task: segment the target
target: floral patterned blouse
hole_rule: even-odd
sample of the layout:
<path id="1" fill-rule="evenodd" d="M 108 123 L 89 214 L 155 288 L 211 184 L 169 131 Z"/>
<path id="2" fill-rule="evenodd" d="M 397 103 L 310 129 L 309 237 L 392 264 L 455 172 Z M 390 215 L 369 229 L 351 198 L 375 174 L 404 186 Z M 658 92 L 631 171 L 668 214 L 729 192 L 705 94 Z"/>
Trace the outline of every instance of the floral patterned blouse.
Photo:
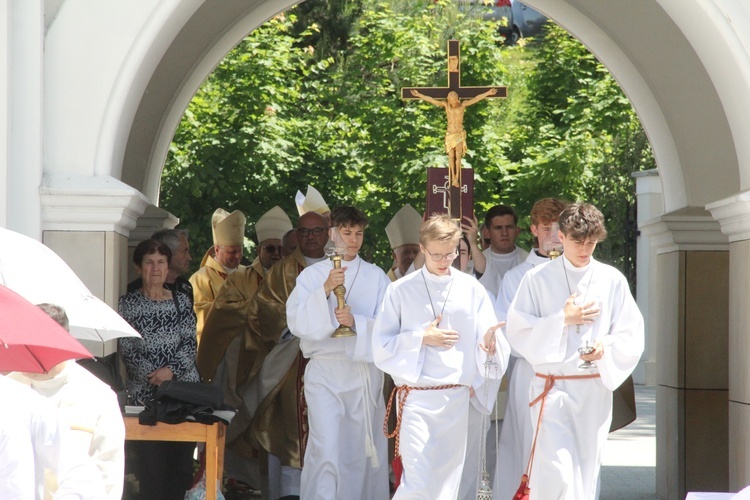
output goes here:
<path id="1" fill-rule="evenodd" d="M 163 366 L 170 367 L 176 381 L 200 382 L 200 378 L 196 366 L 196 321 L 189 298 L 181 292 L 176 293 L 178 308 L 174 299 L 156 301 L 145 297 L 140 289 L 121 296 L 119 303 L 119 313 L 137 331 L 141 334 L 142 338 L 121 338 L 119 342 L 121 356 L 127 369 L 127 403 L 133 405 L 143 405 L 155 395 L 156 387 L 148 383 L 148 374 Z"/>

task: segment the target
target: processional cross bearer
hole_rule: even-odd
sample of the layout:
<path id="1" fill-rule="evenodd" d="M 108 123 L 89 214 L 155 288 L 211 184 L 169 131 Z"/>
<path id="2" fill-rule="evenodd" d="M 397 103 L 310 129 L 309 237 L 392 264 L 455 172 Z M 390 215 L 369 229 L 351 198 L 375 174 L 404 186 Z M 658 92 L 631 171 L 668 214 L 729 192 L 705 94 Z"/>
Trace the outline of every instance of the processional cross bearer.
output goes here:
<path id="1" fill-rule="evenodd" d="M 460 81 L 460 45 L 458 40 L 448 40 L 448 87 L 406 87 L 401 90 L 401 99 L 421 99 L 431 104 L 445 108 L 447 117 L 447 127 L 445 139 L 445 147 L 449 160 L 447 182 L 445 188 L 428 179 L 428 214 L 431 214 L 430 207 L 431 194 L 436 195 L 442 193 L 444 198 L 447 188 L 447 210 L 452 218 L 461 220 L 463 214 L 473 214 L 473 181 L 470 186 L 463 182 L 461 168 L 461 158 L 466 154 L 466 134 L 463 128 L 463 116 L 466 108 L 486 98 L 502 98 L 507 96 L 507 88 L 497 86 L 475 87 L 462 87 Z M 430 183 L 435 184 L 430 188 Z M 467 194 L 462 197 L 462 192 Z"/>

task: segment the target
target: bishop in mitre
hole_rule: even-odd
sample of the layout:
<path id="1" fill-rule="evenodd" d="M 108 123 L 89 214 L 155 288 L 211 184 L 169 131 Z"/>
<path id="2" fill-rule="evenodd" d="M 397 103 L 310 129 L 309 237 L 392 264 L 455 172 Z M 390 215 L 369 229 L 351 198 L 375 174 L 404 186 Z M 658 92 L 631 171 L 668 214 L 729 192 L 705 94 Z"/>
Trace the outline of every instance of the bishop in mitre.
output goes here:
<path id="1" fill-rule="evenodd" d="M 238 210 L 230 213 L 220 207 L 213 214 L 211 219 L 213 239 L 213 246 L 206 253 L 201 263 L 201 267 L 191 276 L 190 281 L 193 288 L 194 298 L 194 308 L 196 315 L 196 339 L 199 344 L 208 312 L 227 276 L 245 267 L 240 264 L 244 247 L 244 234 L 246 219 L 243 213 Z"/>
<path id="2" fill-rule="evenodd" d="M 392 251 L 394 262 L 392 267 L 387 274 L 391 281 L 395 281 L 408 273 L 415 259 L 419 253 L 419 232 L 422 222 L 422 217 L 411 205 L 406 204 L 397 212 L 388 224 L 385 229 Z"/>
<path id="3" fill-rule="evenodd" d="M 283 498 L 287 496 L 299 495 L 307 429 L 307 410 L 303 390 L 303 377 L 307 359 L 302 356 L 299 338 L 292 336 L 287 325 L 286 302 L 296 285 L 299 274 L 313 264 L 325 260 L 324 247 L 328 239 L 326 222 L 318 212 L 307 212 L 299 218 L 297 230 L 299 244 L 295 252 L 271 269 L 251 304 L 248 314 L 248 328 L 245 332 L 245 350 L 255 353 L 248 383 L 244 392 L 245 405 L 252 416 L 249 432 L 252 440 L 268 453 L 269 498 Z"/>
<path id="4" fill-rule="evenodd" d="M 327 225 L 328 225 L 331 211 L 322 195 L 317 189 L 310 185 L 309 184 L 305 195 L 301 191 L 297 191 L 295 199 L 299 214 L 301 216 L 308 212 L 314 212 L 323 216 Z"/>

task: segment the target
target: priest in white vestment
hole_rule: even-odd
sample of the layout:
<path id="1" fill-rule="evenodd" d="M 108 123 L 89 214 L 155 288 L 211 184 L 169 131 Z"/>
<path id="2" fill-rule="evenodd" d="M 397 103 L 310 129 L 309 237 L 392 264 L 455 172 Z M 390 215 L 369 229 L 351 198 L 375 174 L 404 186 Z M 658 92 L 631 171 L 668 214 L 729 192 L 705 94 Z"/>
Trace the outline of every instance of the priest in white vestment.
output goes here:
<path id="1" fill-rule="evenodd" d="M 456 256 L 461 230 L 447 215 L 432 216 L 420 229 L 420 247 L 425 256 L 425 264 L 421 269 L 389 285 L 373 334 L 373 349 L 376 366 L 393 376 L 399 395 L 392 411 L 398 411 L 396 434 L 397 446 L 403 465 L 403 474 L 393 499 L 455 500 L 458 493 L 467 441 L 470 387 L 485 371 L 484 364 L 488 357 L 498 365 L 489 370 L 488 376 L 499 379 L 505 371 L 510 348 L 503 336 L 493 334 L 499 328 L 488 292 L 471 276 L 450 267 Z"/>
<path id="2" fill-rule="evenodd" d="M 124 455 L 125 427 L 120 407 L 116 395 L 111 388 L 86 369 L 80 366 L 73 360 L 67 360 L 53 367 L 46 373 L 29 373 L 13 372 L 7 376 L 29 387 L 44 397 L 58 410 L 57 414 L 70 429 L 72 439 L 68 440 L 70 449 L 62 449 L 63 453 L 74 454 L 78 453 L 90 456 L 99 471 L 106 490 L 106 496 L 100 500 L 118 500 L 122 498 L 124 481 Z M 66 313 L 60 306 L 44 303 L 37 306 L 69 332 L 69 321 Z M 44 471 L 44 500 L 56 498 L 58 487 L 58 480 L 52 471 Z"/>
<path id="3" fill-rule="evenodd" d="M 57 492 L 55 498 L 85 500 L 99 500 L 107 497 L 101 475 L 89 456 L 70 442 L 74 439 L 66 425 L 57 415 L 54 407 L 41 396 L 22 384 L 0 374 L 0 396 L 9 404 L 0 415 L 0 499 L 44 499 L 44 473 L 48 469 L 57 475 Z"/>
<path id="4" fill-rule="evenodd" d="M 516 352 L 512 350 L 508 373 L 507 403 L 505 408 L 497 453 L 493 486 L 494 498 L 511 499 L 518 487 L 520 479 L 526 468 L 533 435 L 533 428 L 529 413 L 529 386 L 534 376 L 534 370 L 530 363 Z M 508 309 L 526 272 L 535 267 L 548 263 L 550 259 L 549 252 L 553 250 L 559 254 L 562 250 L 557 234 L 557 220 L 567 203 L 553 198 L 543 198 L 535 203 L 530 213 L 531 231 L 534 237 L 534 247 L 525 262 L 513 268 L 504 276 L 495 305 L 495 310 L 499 320 L 505 321 Z"/>
<path id="5" fill-rule="evenodd" d="M 386 440 L 382 432 L 385 405 L 382 397 L 383 373 L 373 365 L 371 334 L 373 324 L 389 281 L 382 269 L 364 261 L 358 256 L 367 222 L 366 216 L 355 207 L 340 207 L 331 211 L 331 224 L 340 238 L 343 260 L 341 269 L 334 269 L 330 260 L 311 265 L 301 272 L 287 302 L 287 324 L 292 334 L 300 338 L 300 349 L 309 360 L 304 374 L 304 392 L 308 408 L 309 432 L 302 473 L 300 497 L 306 500 L 353 499 L 388 500 L 389 492 Z M 339 310 L 333 288 L 344 284 L 346 307 Z M 339 325 L 349 326 L 357 336 L 330 338 Z"/>
<path id="6" fill-rule="evenodd" d="M 603 215 L 596 207 L 583 203 L 568 205 L 559 218 L 559 236 L 564 249 L 563 256 L 526 272 L 508 311 L 506 333 L 511 346 L 532 365 L 535 373 L 529 391 L 530 417 L 537 432 L 536 445 L 532 444 L 533 464 L 529 484 L 531 500 L 592 500 L 596 498 L 597 479 L 612 416 L 612 393 L 634 370 L 644 348 L 644 323 L 624 276 L 612 267 L 596 261 L 592 256 L 597 243 L 606 237 Z M 580 354 L 578 349 L 587 345 L 594 348 L 589 354 Z M 582 361 L 594 362 L 594 368 L 581 369 Z M 538 425 L 540 409 L 543 417 Z"/>

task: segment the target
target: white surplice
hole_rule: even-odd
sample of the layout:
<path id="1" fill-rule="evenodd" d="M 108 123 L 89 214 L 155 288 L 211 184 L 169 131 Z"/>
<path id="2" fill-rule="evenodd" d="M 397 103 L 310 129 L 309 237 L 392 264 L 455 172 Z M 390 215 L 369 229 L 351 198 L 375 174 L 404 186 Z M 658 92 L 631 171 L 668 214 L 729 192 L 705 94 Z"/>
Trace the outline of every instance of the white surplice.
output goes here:
<path id="1" fill-rule="evenodd" d="M 103 480 L 91 458 L 74 444 L 70 429 L 58 418 L 54 407 L 41 396 L 21 383 L 0 375 L 0 396 L 9 404 L 0 415 L 0 497 L 4 500 L 42 500 L 44 492 L 44 470 L 50 470 L 57 474 L 58 486 L 56 499 L 99 500 L 106 497 Z"/>
<path id="2" fill-rule="evenodd" d="M 604 346 L 603 358 L 595 362 L 596 368 L 584 372 L 600 374 L 600 379 L 557 380 L 547 396 L 536 448 L 530 482 L 531 499 L 593 500 L 596 496 L 596 483 L 612 415 L 612 393 L 634 369 L 644 349 L 644 325 L 642 316 L 632 296 L 626 279 L 618 270 L 592 259 L 586 267 L 576 268 L 564 256 L 527 272 L 508 311 L 506 331 L 508 341 L 518 353 L 531 363 L 535 373 L 560 376 L 585 374 L 577 368 L 581 363 L 577 349 L 587 341 L 592 345 L 599 340 Z M 599 317 L 591 324 L 565 326 L 563 308 L 572 291 L 577 293 L 576 303 L 582 304 L 594 301 L 601 310 Z M 528 396 L 532 402 L 544 389 L 545 379 L 534 375 Z M 531 408 L 530 417 L 535 427 L 541 403 L 537 403 Z"/>
<path id="3" fill-rule="evenodd" d="M 487 290 L 490 293 L 493 300 L 497 297 L 504 275 L 511 269 L 524 262 L 528 256 L 528 252 L 517 246 L 512 252 L 505 254 L 494 253 L 489 247 L 483 251 L 486 261 L 485 271 L 482 275 L 479 281 Z"/>
<path id="4" fill-rule="evenodd" d="M 79 448 L 78 452 L 90 456 L 100 472 L 107 492 L 106 500 L 118 500 L 122 497 L 124 476 L 124 452 L 125 428 L 122 415 L 116 395 L 111 388 L 73 360 L 69 360 L 61 371 L 55 376 L 46 380 L 32 380 L 19 373 L 11 373 L 9 377 L 29 386 L 44 397 L 58 409 L 58 415 L 70 427 L 72 439 L 68 442 Z M 52 498 L 56 488 L 56 481 L 53 474 L 48 474 L 45 478 L 45 498 Z"/>
<path id="5" fill-rule="evenodd" d="M 404 473 L 394 499 L 455 500 L 458 492 L 467 440 L 469 401 L 469 388 L 483 372 L 487 356 L 480 346 L 486 331 L 497 322 L 489 295 L 474 277 L 451 268 L 448 276 L 435 276 L 423 268 L 389 285 L 373 333 L 373 351 L 376 365 L 392 376 L 396 385 L 425 388 L 456 384 L 461 387 L 436 390 L 410 390 L 405 402 L 401 419 L 400 448 Z M 422 345 L 425 328 L 441 313 L 439 328 L 456 330 L 459 334 L 459 341 L 451 348 Z M 502 335 L 497 335 L 495 343 L 496 352 L 493 358 L 499 369 L 490 371 L 490 376 L 502 377 L 507 365 L 509 347 Z"/>
<path id="6" fill-rule="evenodd" d="M 493 486 L 495 498 L 510 499 L 516 491 L 520 483 L 520 479 L 526 468 L 533 435 L 533 428 L 529 413 L 529 388 L 534 372 L 530 364 L 516 352 L 512 351 L 508 375 L 507 399 L 500 436 Z M 533 268 L 550 262 L 549 257 L 541 256 L 533 248 L 525 262 L 513 268 L 504 276 L 495 305 L 495 310 L 499 320 L 506 320 L 508 309 L 526 272 Z"/>
<path id="7" fill-rule="evenodd" d="M 304 356 L 310 359 L 304 374 L 304 389 L 308 410 L 309 433 L 301 479 L 301 497 L 307 500 L 322 499 L 389 499 L 387 456 L 387 442 L 382 432 L 385 407 L 382 395 L 383 374 L 372 362 L 372 327 L 389 281 L 381 269 L 357 257 L 349 262 L 342 262 L 345 272 L 346 302 L 354 316 L 356 337 L 330 338 L 338 324 L 334 312 L 337 305 L 334 293 L 325 298 L 324 283 L 333 267 L 329 259 L 305 268 L 297 279 L 296 285 L 287 302 L 287 321 L 290 332 L 300 338 L 300 347 Z"/>

